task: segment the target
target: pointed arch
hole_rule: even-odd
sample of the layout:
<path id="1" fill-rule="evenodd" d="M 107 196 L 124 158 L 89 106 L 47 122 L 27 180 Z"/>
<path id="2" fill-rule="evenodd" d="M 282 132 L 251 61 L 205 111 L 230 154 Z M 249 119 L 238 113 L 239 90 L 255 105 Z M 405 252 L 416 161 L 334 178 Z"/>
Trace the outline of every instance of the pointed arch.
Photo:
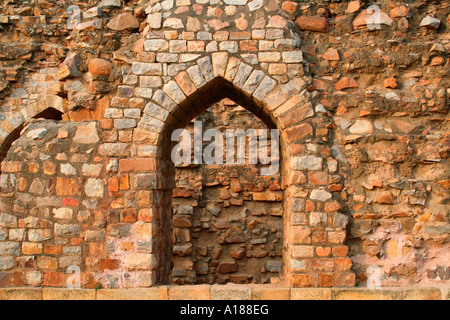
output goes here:
<path id="1" fill-rule="evenodd" d="M 0 113 L 0 164 L 6 156 L 14 141 L 20 137 L 20 134 L 27 122 L 33 119 L 42 118 L 52 120 L 62 120 L 62 116 L 64 111 L 62 108 L 62 98 L 55 96 L 48 96 L 43 102 L 34 106 L 30 105 L 26 108 L 21 109 L 20 112 Z"/>
<path id="2" fill-rule="evenodd" d="M 159 262 L 156 278 L 159 283 L 168 283 L 172 266 L 172 252 L 166 248 L 172 248 L 172 190 L 175 186 L 175 168 L 171 160 L 171 134 L 175 129 L 183 128 L 194 118 L 215 103 L 225 98 L 229 98 L 252 113 L 264 122 L 269 129 L 278 129 L 280 133 L 280 157 L 281 173 L 283 189 L 287 192 L 287 177 L 290 171 L 290 153 L 285 130 L 305 120 L 301 118 L 287 121 L 281 116 L 290 112 L 300 104 L 305 103 L 307 97 L 294 95 L 305 90 L 306 84 L 305 78 L 294 78 L 283 84 L 269 76 L 263 70 L 225 52 L 218 52 L 198 59 L 193 65 L 177 74 L 160 89 L 156 90 L 151 100 L 146 105 L 141 119 L 138 128 L 154 132 L 157 136 L 154 140 L 156 148 L 153 213 L 156 221 L 154 228 L 155 244 L 154 251 Z M 285 267 L 284 276 L 288 271 L 290 251 L 284 250 L 283 258 Z M 284 234 L 289 235 L 290 214 L 286 214 L 284 225 Z M 287 200 L 284 205 L 290 208 Z"/>

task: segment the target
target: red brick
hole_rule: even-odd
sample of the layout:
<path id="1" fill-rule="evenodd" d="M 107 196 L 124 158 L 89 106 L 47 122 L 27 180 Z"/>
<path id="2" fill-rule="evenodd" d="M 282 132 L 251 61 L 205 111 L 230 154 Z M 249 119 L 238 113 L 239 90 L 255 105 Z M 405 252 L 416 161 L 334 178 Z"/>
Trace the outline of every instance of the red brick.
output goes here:
<path id="1" fill-rule="evenodd" d="M 173 219 L 173 227 L 176 228 L 189 228 L 193 225 L 192 224 L 190 221 L 190 219 L 183 217 L 176 217 L 176 215 Z"/>
<path id="2" fill-rule="evenodd" d="M 282 9 L 288 12 L 294 13 L 297 9 L 297 3 L 292 1 L 286 1 L 282 3 Z"/>
<path id="3" fill-rule="evenodd" d="M 349 250 L 347 246 L 341 245 L 337 245 L 332 248 L 332 252 L 334 256 L 347 256 Z"/>
<path id="4" fill-rule="evenodd" d="M 128 190 L 129 188 L 129 176 L 127 175 L 123 175 L 122 177 L 121 175 L 120 182 L 120 190 Z"/>
<path id="5" fill-rule="evenodd" d="M 236 262 L 232 261 L 234 262 L 224 262 L 220 263 L 218 267 L 218 271 L 223 274 L 224 273 L 232 273 L 237 271 L 237 266 Z"/>
<path id="6" fill-rule="evenodd" d="M 83 239 L 79 238 L 73 238 L 71 239 L 70 240 L 70 244 L 74 246 L 79 245 L 82 243 L 83 243 Z"/>
<path id="7" fill-rule="evenodd" d="M 230 182 L 230 188 L 232 192 L 237 193 L 242 191 L 243 190 L 241 185 L 239 181 L 239 179 L 233 178 L 232 178 Z"/>
<path id="8" fill-rule="evenodd" d="M 100 260 L 100 270 L 103 271 L 107 269 L 108 270 L 116 270 L 120 268 L 120 260 L 116 259 L 104 259 Z"/>
<path id="9" fill-rule="evenodd" d="M 313 243 L 321 244 L 325 244 L 327 240 L 327 233 L 324 231 L 314 231 L 312 237 L 312 238 Z"/>
<path id="10" fill-rule="evenodd" d="M 286 138 L 289 143 L 293 142 L 300 139 L 304 138 L 308 136 L 313 135 L 313 130 L 312 126 L 308 123 L 303 123 L 303 124 L 296 126 L 293 127 L 285 130 Z"/>
<path id="11" fill-rule="evenodd" d="M 340 91 L 344 89 L 353 88 L 358 88 L 359 86 L 357 82 L 352 78 L 348 77 L 343 77 L 335 84 L 336 90 Z"/>
<path id="12" fill-rule="evenodd" d="M 100 130 L 101 129 L 110 130 L 114 127 L 114 119 L 103 119 L 98 121 Z"/>
<path id="13" fill-rule="evenodd" d="M 100 256 L 104 254 L 104 247 L 102 244 L 94 243 L 89 243 L 88 248 L 89 246 L 89 254 L 92 256 Z"/>
<path id="14" fill-rule="evenodd" d="M 391 77 L 384 80 L 384 87 L 387 88 L 391 88 L 395 89 L 397 87 L 397 83 L 395 78 L 393 77 Z"/>
<path id="15" fill-rule="evenodd" d="M 295 287 L 317 287 L 317 275 L 315 274 L 292 274 L 291 277 L 292 286 Z"/>
<path id="16" fill-rule="evenodd" d="M 62 250 L 62 245 L 45 245 L 44 249 L 44 253 L 50 255 L 57 255 L 61 254 Z"/>
<path id="17" fill-rule="evenodd" d="M 329 247 L 317 247 L 316 250 L 316 254 L 320 257 L 325 257 L 329 256 L 331 252 L 331 248 Z"/>
<path id="18" fill-rule="evenodd" d="M 138 216 L 138 220 L 140 221 L 147 222 L 152 222 L 153 212 L 154 211 L 150 208 L 151 209 L 143 209 L 139 210 Z"/>
<path id="19" fill-rule="evenodd" d="M 389 191 L 387 191 L 382 194 L 376 197 L 374 201 L 375 203 L 384 204 L 388 204 L 392 205 L 394 203 L 393 196 Z"/>
<path id="20" fill-rule="evenodd" d="M 328 32 L 329 24 L 327 19 L 323 17 L 317 16 L 300 16 L 299 18 L 295 20 L 295 22 L 299 27 L 300 29 L 305 30 L 319 32 L 326 33 Z"/>
<path id="21" fill-rule="evenodd" d="M 341 191 L 343 189 L 343 185 L 339 184 L 330 184 L 329 186 L 329 190 L 332 192 Z"/>
<path id="22" fill-rule="evenodd" d="M 307 103 L 303 105 L 292 110 L 290 110 L 288 114 L 280 118 L 281 124 L 285 127 L 287 127 L 294 124 L 299 123 L 304 120 L 313 116 L 314 114 L 313 108 L 311 103 Z"/>
<path id="23" fill-rule="evenodd" d="M 342 205 L 340 203 L 336 202 L 325 203 L 325 211 L 328 212 L 332 212 L 339 211 L 342 207 Z"/>
<path id="24" fill-rule="evenodd" d="M 112 177 L 108 179 L 108 187 L 109 191 L 114 192 L 120 191 L 119 190 L 119 182 L 117 178 L 118 177 Z"/>
<path id="25" fill-rule="evenodd" d="M 297 154 L 304 153 L 305 149 L 306 149 L 304 145 L 302 144 L 296 144 L 294 143 L 290 145 L 291 150 L 291 154 L 293 155 Z"/>
<path id="26" fill-rule="evenodd" d="M 334 277 L 332 273 L 319 273 L 319 287 L 332 287 L 334 282 Z"/>
<path id="27" fill-rule="evenodd" d="M 2 273 L 2 277 L 0 279 L 0 287 L 22 287 L 25 285 L 24 280 L 24 276 L 23 272 L 19 272 L 18 271 L 14 272 Z"/>
<path id="28" fill-rule="evenodd" d="M 335 276 L 335 286 L 354 286 L 356 281 L 356 278 L 354 273 L 336 273 Z"/>
<path id="29" fill-rule="evenodd" d="M 191 196 L 191 190 L 190 190 L 186 188 L 177 188 L 173 189 L 173 197 L 175 198 L 180 197 L 187 198 Z"/>
<path id="30" fill-rule="evenodd" d="M 339 53 L 337 49 L 333 48 L 330 48 L 323 56 L 326 60 L 333 61 L 339 61 L 340 59 Z"/>
<path id="31" fill-rule="evenodd" d="M 120 159 L 119 162 L 119 171 L 122 172 L 138 172 L 151 171 L 155 171 L 155 159 L 153 158 L 139 158 L 135 159 Z"/>
<path id="32" fill-rule="evenodd" d="M 343 257 L 341 258 L 335 258 L 336 267 L 337 271 L 345 271 L 350 269 L 352 265 L 352 262 L 350 258 Z"/>
<path id="33" fill-rule="evenodd" d="M 256 46 L 257 46 L 257 41 L 255 40 L 242 40 L 244 41 L 240 41 L 240 47 L 242 51 L 256 51 L 258 50 Z"/>
<path id="34" fill-rule="evenodd" d="M 74 199 L 68 198 L 64 198 L 63 201 L 63 206 L 73 207 L 77 207 L 79 205 L 79 201 Z"/>
<path id="35" fill-rule="evenodd" d="M 316 185 L 327 185 L 328 175 L 326 172 L 322 172 L 310 171 L 312 172 L 308 172 L 308 178 L 310 183 Z"/>
<path id="36" fill-rule="evenodd" d="M 44 275 L 44 280 L 43 284 L 44 286 L 57 287 L 61 287 L 63 284 L 63 274 L 58 272 L 45 272 Z"/>
<path id="37" fill-rule="evenodd" d="M 305 210 L 307 212 L 311 212 L 315 210 L 315 203 L 313 201 L 309 200 L 306 201 Z"/>
<path id="38" fill-rule="evenodd" d="M 136 220 L 136 210 L 133 208 L 129 208 L 121 211 L 121 214 L 120 221 L 125 222 L 135 222 Z"/>
<path id="39" fill-rule="evenodd" d="M 320 258 L 316 259 L 311 259 L 310 262 L 310 266 L 313 270 L 325 272 L 330 272 L 334 271 L 334 260 L 331 258 Z"/>
<path id="40" fill-rule="evenodd" d="M 328 239 L 329 243 L 336 244 L 343 244 L 346 238 L 346 233 L 347 232 L 343 231 L 328 232 Z"/>

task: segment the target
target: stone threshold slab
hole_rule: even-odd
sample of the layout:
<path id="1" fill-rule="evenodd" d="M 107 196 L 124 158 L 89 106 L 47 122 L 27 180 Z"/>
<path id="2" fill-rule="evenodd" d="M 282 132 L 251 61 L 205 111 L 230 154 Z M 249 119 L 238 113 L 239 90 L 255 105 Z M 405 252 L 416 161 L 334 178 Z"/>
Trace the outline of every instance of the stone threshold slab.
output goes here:
<path id="1" fill-rule="evenodd" d="M 293 288 L 281 286 L 266 285 L 194 285 L 178 286 L 169 285 L 147 288 L 111 289 L 90 289 L 44 288 L 0 288 L 0 300 L 450 300 L 450 287 L 406 287 L 398 288 L 388 287 L 379 289 L 357 288 L 352 287 L 328 288 Z"/>

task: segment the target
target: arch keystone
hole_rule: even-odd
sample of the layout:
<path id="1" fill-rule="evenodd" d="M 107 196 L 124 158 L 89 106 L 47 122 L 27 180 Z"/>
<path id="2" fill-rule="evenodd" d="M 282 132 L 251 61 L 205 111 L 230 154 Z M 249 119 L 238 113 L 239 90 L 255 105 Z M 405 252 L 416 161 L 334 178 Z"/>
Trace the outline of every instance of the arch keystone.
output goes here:
<path id="1" fill-rule="evenodd" d="M 213 72 L 215 77 L 224 77 L 227 65 L 228 59 L 228 53 L 226 52 L 214 52 L 216 53 L 212 53 L 212 58 Z"/>

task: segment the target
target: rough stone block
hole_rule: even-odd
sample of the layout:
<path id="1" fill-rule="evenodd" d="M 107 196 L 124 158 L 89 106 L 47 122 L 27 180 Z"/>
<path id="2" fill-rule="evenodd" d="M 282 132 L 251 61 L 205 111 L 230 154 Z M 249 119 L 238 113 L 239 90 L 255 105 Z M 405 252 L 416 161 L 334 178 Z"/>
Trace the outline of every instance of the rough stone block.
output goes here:
<path id="1" fill-rule="evenodd" d="M 252 300 L 290 300 L 291 298 L 291 289 L 287 287 L 280 287 L 268 285 L 263 285 L 256 287 L 252 287 Z"/>
<path id="2" fill-rule="evenodd" d="M 42 289 L 40 288 L 0 288 L 0 300 L 42 300 Z"/>
<path id="3" fill-rule="evenodd" d="M 211 288 L 211 300 L 251 300 L 252 298 L 251 288 L 232 284 L 226 285 L 213 285 Z"/>
<path id="4" fill-rule="evenodd" d="M 402 300 L 402 289 L 378 289 L 356 288 L 334 288 L 332 290 L 333 300 Z"/>
<path id="5" fill-rule="evenodd" d="M 331 300 L 332 298 L 332 289 L 322 288 L 292 288 L 291 291 L 291 300 Z"/>
<path id="6" fill-rule="evenodd" d="M 77 289 L 55 288 L 42 288 L 42 300 L 96 300 L 96 290 L 92 289 Z"/>
<path id="7" fill-rule="evenodd" d="M 97 300 L 168 300 L 168 288 L 164 286 L 159 287 L 149 288 L 123 289 L 102 289 L 97 291 Z"/>
<path id="8" fill-rule="evenodd" d="M 183 285 L 185 286 L 168 286 L 168 296 L 169 300 L 210 300 L 211 296 L 210 292 L 211 286 L 209 285 L 199 285 L 189 286 Z"/>
<path id="9" fill-rule="evenodd" d="M 440 300 L 442 299 L 442 295 L 440 289 L 436 288 L 417 288 L 412 289 L 405 289 L 403 292 L 403 299 L 406 300 Z"/>

